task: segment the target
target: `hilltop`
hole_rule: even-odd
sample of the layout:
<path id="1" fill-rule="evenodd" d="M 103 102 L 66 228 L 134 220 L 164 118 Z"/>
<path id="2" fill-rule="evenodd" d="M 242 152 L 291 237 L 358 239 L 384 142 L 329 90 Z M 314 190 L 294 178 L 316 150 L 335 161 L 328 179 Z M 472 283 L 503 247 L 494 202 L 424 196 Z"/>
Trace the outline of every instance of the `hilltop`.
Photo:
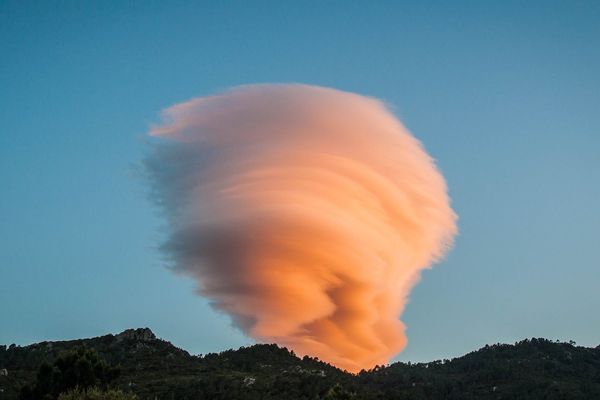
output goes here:
<path id="1" fill-rule="evenodd" d="M 499 344 L 484 347 L 458 358 L 413 364 L 400 362 L 352 375 L 312 357 L 300 358 L 287 349 L 271 344 L 262 344 L 200 356 L 192 355 L 155 336 L 149 328 L 141 328 L 89 339 L 38 343 L 26 346 L 0 346 L 0 400 L 17 399 L 20 388 L 35 381 L 37 371 L 43 362 L 51 362 L 64 352 L 83 347 L 94 349 L 102 360 L 121 371 L 112 386 L 138 395 L 139 399 L 421 399 L 590 399 L 600 398 L 600 347 L 589 348 L 541 339 L 529 339 L 511 345 Z"/>

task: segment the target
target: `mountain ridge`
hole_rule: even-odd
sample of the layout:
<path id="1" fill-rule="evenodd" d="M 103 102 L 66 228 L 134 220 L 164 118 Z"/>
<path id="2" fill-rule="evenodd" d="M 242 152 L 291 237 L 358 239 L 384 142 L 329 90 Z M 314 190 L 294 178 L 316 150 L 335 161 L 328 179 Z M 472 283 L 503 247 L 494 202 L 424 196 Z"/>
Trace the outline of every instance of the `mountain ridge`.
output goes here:
<path id="1" fill-rule="evenodd" d="M 17 399 L 21 387 L 34 382 L 37 370 L 43 362 L 51 362 L 62 353 L 81 347 L 94 349 L 108 364 L 119 367 L 121 373 L 114 386 L 137 394 L 140 399 L 310 399 L 340 398 L 367 399 L 586 399 L 600 398 L 600 348 L 576 346 L 574 342 L 564 343 L 535 338 L 523 340 L 514 344 L 500 344 L 488 345 L 457 358 L 420 363 L 397 362 L 352 375 L 322 361 L 306 356 L 300 359 L 291 351 L 273 344 L 260 344 L 201 355 L 193 355 L 156 336 L 149 328 L 138 328 L 92 338 L 63 341 L 46 341 L 25 346 L 0 346 L 0 400 Z"/>

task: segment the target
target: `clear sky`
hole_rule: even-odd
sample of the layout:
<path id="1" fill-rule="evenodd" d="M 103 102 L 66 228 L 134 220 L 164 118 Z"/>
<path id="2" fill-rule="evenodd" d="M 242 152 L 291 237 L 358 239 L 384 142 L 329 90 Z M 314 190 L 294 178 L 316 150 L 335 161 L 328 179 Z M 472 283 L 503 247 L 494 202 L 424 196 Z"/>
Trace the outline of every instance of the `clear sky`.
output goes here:
<path id="1" fill-rule="evenodd" d="M 151 202 L 138 166 L 147 149 L 145 134 L 160 110 L 172 104 L 241 84 L 265 82 L 298 82 L 338 88 L 384 99 L 433 155 L 448 182 L 461 233 L 449 258 L 423 275 L 404 314 L 410 344 L 397 359 L 417 361 L 454 357 L 488 343 L 511 342 L 532 336 L 574 341 L 591 347 L 600 344 L 600 58 L 600 3 L 595 1 L 332 2 L 47 2 L 0 1 L 0 343 L 7 344 L 89 337 L 144 326 L 193 353 L 216 351 L 251 343 L 193 292 L 193 282 L 166 270 L 157 248 L 165 224 Z"/>

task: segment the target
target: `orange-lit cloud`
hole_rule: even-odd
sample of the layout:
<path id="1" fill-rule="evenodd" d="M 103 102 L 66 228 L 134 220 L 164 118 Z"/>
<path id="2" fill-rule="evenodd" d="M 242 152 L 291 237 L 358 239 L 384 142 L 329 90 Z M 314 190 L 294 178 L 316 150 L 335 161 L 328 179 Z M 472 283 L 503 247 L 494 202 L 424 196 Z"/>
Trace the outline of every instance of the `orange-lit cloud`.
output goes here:
<path id="1" fill-rule="evenodd" d="M 256 85 L 237 88 L 216 96 L 194 99 L 164 110 L 164 122 L 149 133 L 161 139 L 147 162 L 157 201 L 165 210 L 172 231 L 163 248 L 174 262 L 176 270 L 197 279 L 200 293 L 210 299 L 216 308 L 227 313 L 245 333 L 263 342 L 275 342 L 354 372 L 386 362 L 406 345 L 404 326 L 399 319 L 411 288 L 419 278 L 420 271 L 443 257 L 456 233 L 456 217 L 450 206 L 444 179 L 422 147 L 379 100 L 337 90 L 303 85 Z"/>

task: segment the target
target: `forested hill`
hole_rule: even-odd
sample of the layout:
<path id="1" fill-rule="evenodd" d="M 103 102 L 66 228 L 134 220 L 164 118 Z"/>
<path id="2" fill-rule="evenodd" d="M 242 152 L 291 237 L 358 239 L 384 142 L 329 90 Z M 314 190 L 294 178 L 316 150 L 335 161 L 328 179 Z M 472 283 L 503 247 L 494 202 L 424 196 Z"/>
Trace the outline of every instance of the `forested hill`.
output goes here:
<path id="1" fill-rule="evenodd" d="M 513 345 L 499 344 L 486 347 L 452 360 L 407 364 L 397 362 L 386 367 L 377 367 L 354 376 L 311 357 L 297 358 L 294 353 L 275 345 L 256 345 L 215 354 L 194 356 L 157 337 L 148 329 L 127 330 L 119 334 L 94 338 L 19 346 L 0 346 L 0 400 L 18 399 L 22 387 L 34 387 L 37 381 L 44 379 L 44 368 L 40 368 L 45 362 L 57 371 L 64 364 L 64 355 L 93 348 L 99 359 L 110 367 L 111 379 L 97 381 L 137 396 L 138 399 L 600 399 L 600 346 L 595 348 L 576 347 L 574 343 L 558 343 L 543 339 L 524 340 Z M 63 357 L 62 365 L 56 361 Z"/>

